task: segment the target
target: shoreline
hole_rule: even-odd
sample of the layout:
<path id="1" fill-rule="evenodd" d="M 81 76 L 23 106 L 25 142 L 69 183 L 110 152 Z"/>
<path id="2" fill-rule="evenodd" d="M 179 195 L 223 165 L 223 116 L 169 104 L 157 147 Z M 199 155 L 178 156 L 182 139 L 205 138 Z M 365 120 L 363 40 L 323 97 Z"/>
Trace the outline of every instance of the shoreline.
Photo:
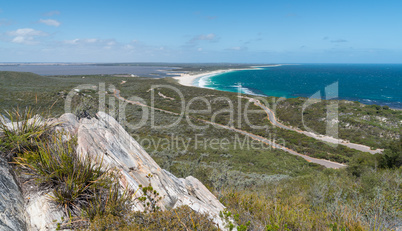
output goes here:
<path id="1" fill-rule="evenodd" d="M 207 87 L 196 84 L 196 81 L 205 77 L 211 77 L 222 74 L 235 71 L 250 70 L 257 70 L 266 67 L 275 67 L 287 65 L 298 65 L 296 64 L 277 64 L 273 65 L 251 66 L 249 68 L 229 69 L 224 69 L 218 70 L 199 73 L 184 73 L 179 71 L 177 72 L 173 72 L 166 74 L 169 75 L 178 75 L 180 76 L 176 76 L 170 77 L 176 80 L 180 85 L 194 87 L 203 88 L 208 89 L 219 90 L 211 87 Z M 360 104 L 367 105 L 372 105 L 387 106 L 389 105 L 377 104 L 373 103 L 375 104 L 364 103 L 359 101 Z M 243 93 L 245 94 L 259 96 L 270 97 L 266 95 L 262 95 L 251 93 Z M 395 110 L 401 111 L 402 109 L 402 108 L 390 106 L 390 109 Z M 339 100 L 343 100 L 351 102 L 357 101 L 359 100 L 341 99 L 337 99 Z M 300 95 L 299 97 L 295 97 L 297 98 L 301 97 Z"/>
<path id="2" fill-rule="evenodd" d="M 171 73 L 171 75 L 174 75 L 179 74 L 180 76 L 171 77 L 176 80 L 177 80 L 179 84 L 186 86 L 191 86 L 195 87 L 206 88 L 207 87 L 202 87 L 196 84 L 195 85 L 196 80 L 200 79 L 204 77 L 211 77 L 225 73 L 236 71 L 249 70 L 257 70 L 266 67 L 276 67 L 281 66 L 287 64 L 277 64 L 273 65 L 252 66 L 248 67 L 250 68 L 232 69 L 224 69 L 206 72 L 196 74 L 186 73 Z"/>

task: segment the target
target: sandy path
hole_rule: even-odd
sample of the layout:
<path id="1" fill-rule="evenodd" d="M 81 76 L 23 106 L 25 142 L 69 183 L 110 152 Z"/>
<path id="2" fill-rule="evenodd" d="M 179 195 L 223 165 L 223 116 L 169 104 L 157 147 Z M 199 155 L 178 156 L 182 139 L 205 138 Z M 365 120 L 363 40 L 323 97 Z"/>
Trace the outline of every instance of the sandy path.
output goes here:
<path id="1" fill-rule="evenodd" d="M 242 96 L 242 98 L 246 98 L 252 102 L 256 105 L 260 107 L 266 112 L 268 116 L 268 120 L 275 126 L 279 127 L 283 129 L 295 131 L 318 140 L 339 145 L 343 145 L 353 149 L 358 150 L 364 152 L 368 152 L 372 154 L 380 153 L 384 150 L 383 149 L 379 149 L 373 150 L 368 146 L 360 144 L 352 143 L 349 142 L 342 139 L 338 139 L 333 137 L 321 135 L 317 135 L 317 134 L 311 132 L 303 131 L 291 128 L 282 124 L 282 123 L 278 122 L 275 116 L 274 112 L 264 105 L 258 100 L 248 97 Z"/>

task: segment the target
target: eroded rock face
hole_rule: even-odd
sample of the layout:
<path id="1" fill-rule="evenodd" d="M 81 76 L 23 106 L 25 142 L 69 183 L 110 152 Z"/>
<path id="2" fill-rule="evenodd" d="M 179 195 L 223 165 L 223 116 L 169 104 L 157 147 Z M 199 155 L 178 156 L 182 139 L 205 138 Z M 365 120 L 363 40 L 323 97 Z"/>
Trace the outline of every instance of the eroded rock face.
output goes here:
<path id="1" fill-rule="evenodd" d="M 26 226 L 24 212 L 24 200 L 20 189 L 10 169 L 8 162 L 4 159 L 0 157 L 0 230 L 5 231 L 13 231 L 26 230 Z"/>
<path id="2" fill-rule="evenodd" d="M 78 141 L 78 152 L 84 157 L 90 156 L 93 160 L 102 161 L 102 164 L 118 168 L 121 172 L 121 183 L 124 187 L 140 193 L 139 185 L 147 186 L 150 182 L 152 186 L 159 194 L 162 198 L 158 206 L 163 209 L 169 209 L 178 207 L 183 205 L 187 205 L 194 210 L 203 213 L 208 213 L 220 229 L 225 227 L 225 223 L 219 216 L 219 212 L 225 208 L 210 191 L 199 181 L 195 177 L 178 178 L 167 171 L 160 168 L 157 164 L 140 145 L 140 144 L 131 137 L 115 119 L 103 112 L 98 112 L 96 118 L 90 119 L 83 119 L 80 121 L 77 133 Z M 141 204 L 137 204 L 135 209 L 142 212 L 144 209 Z M 149 174 L 153 175 L 149 179 Z"/>

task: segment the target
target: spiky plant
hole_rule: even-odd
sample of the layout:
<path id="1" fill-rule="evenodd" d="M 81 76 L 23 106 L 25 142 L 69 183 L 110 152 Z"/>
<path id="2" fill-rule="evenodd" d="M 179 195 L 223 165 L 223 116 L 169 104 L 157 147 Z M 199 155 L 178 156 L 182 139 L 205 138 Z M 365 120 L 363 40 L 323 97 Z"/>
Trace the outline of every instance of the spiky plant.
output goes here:
<path id="1" fill-rule="evenodd" d="M 9 160 L 11 157 L 28 149 L 32 150 L 36 147 L 37 140 L 43 138 L 47 134 L 50 129 L 56 125 L 56 123 L 51 124 L 44 121 L 43 116 L 36 110 L 30 107 L 20 110 L 19 108 L 13 109 L 9 111 L 5 111 L 5 115 L 0 114 L 0 145 L 3 149 L 3 152 Z"/>

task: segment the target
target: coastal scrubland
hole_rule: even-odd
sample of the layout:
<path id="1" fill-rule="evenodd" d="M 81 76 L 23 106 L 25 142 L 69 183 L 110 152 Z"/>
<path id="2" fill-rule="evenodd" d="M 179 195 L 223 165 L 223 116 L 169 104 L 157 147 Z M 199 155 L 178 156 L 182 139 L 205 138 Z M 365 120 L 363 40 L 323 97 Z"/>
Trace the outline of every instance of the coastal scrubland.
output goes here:
<path id="1" fill-rule="evenodd" d="M 104 109 L 125 123 L 125 128 L 147 151 L 161 167 L 180 177 L 193 176 L 197 178 L 213 192 L 228 209 L 222 212 L 223 217 L 231 217 L 239 225 L 238 230 L 388 230 L 402 223 L 402 139 L 402 111 L 375 105 L 363 105 L 357 102 L 339 101 L 339 137 L 375 148 L 385 148 L 383 154 L 373 155 L 339 145 L 335 147 L 295 132 L 281 129 L 272 125 L 263 111 L 235 93 L 181 86 L 171 78 L 159 79 L 100 76 L 40 76 L 30 73 L 0 72 L 0 102 L 2 113 L 18 108 L 35 107 L 39 111 L 46 112 L 48 117 L 55 117 L 65 113 L 65 102 L 70 92 L 74 92 L 71 102 L 71 112 L 80 117 L 93 117 L 99 109 L 99 88 L 104 84 L 106 97 Z M 164 227 L 185 230 L 214 230 L 213 226 L 206 216 L 194 213 L 185 207 L 170 211 L 154 211 L 147 213 L 130 213 L 125 208 L 126 199 L 114 197 L 123 204 L 110 205 L 116 210 L 99 207 L 98 211 L 115 211 L 111 212 L 97 212 L 96 205 L 87 213 L 85 226 L 92 230 L 160 230 Z M 305 155 L 345 163 L 348 167 L 340 169 L 329 169 L 249 139 L 245 136 L 210 125 L 200 129 L 189 126 L 189 122 L 201 126 L 206 126 L 198 119 L 211 120 L 280 142 L 285 146 Z M 46 156 L 51 148 L 47 143 L 58 143 L 57 137 L 50 136 L 40 142 L 24 144 L 34 146 L 35 153 L 22 151 L 24 147 L 15 149 L 26 136 L 9 139 L 2 136 L 0 150 L 11 162 L 15 162 L 15 168 L 37 162 L 38 155 Z M 281 123 L 304 130 L 301 120 L 302 106 L 306 99 L 300 98 L 281 100 L 274 97 L 264 97 L 267 106 L 273 109 Z M 192 98 L 203 96 L 211 105 L 211 110 L 206 113 L 192 113 L 173 126 L 168 126 L 178 119 L 178 115 L 150 109 L 138 105 L 124 104 L 125 119 L 118 118 L 123 105 L 114 96 L 114 89 L 118 89 L 124 98 L 141 99 L 144 104 L 180 114 L 183 98 L 190 109 L 207 109 L 205 101 L 200 100 L 189 103 Z M 306 126 L 320 133 L 325 134 L 326 101 L 313 105 L 303 112 Z M 107 197 L 107 187 L 112 188 L 112 184 L 92 185 L 93 178 L 88 177 L 89 181 L 78 184 L 94 188 L 94 206 L 97 198 Z M 30 171 L 34 171 L 39 181 L 48 185 L 43 169 L 33 166 Z M 140 127 L 135 127 L 146 112 L 153 113 L 154 120 L 149 119 Z M 56 181 L 59 190 L 65 189 L 67 183 L 78 183 Z M 244 117 L 245 107 L 257 111 Z M 215 140 L 225 141 L 224 146 L 210 144 Z M 177 92 L 166 86 L 172 86 L 182 92 L 181 97 Z M 73 90 L 85 83 L 85 90 Z M 78 211 L 70 210 L 70 216 L 77 216 Z M 94 177 L 105 173 L 94 170 Z M 81 168 L 90 167 L 87 163 L 81 163 Z M 59 202 L 65 201 L 65 197 L 61 196 Z M 70 162 L 75 159 L 63 158 Z"/>

